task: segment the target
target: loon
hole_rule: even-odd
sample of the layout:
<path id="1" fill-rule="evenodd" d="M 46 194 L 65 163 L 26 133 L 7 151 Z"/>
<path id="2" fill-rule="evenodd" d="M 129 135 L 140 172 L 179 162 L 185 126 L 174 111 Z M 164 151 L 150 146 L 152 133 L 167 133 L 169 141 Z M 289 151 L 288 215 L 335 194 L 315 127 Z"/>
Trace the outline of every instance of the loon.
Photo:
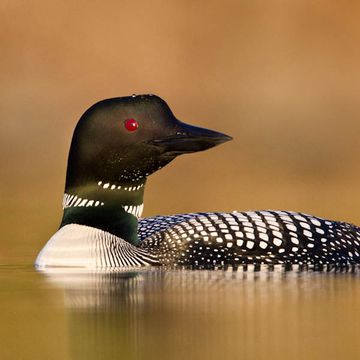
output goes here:
<path id="1" fill-rule="evenodd" d="M 103 100 L 90 107 L 81 117 L 74 131 L 69 153 L 63 207 L 63 215 L 59 230 L 53 235 L 38 255 L 35 265 L 39 270 L 57 267 L 72 267 L 92 269 L 112 269 L 151 266 L 187 267 L 195 269 L 224 269 L 229 267 L 246 271 L 279 268 L 287 270 L 309 270 L 354 269 L 360 261 L 360 228 L 349 223 L 326 220 L 318 217 L 289 211 L 266 211 L 194 213 L 142 218 L 144 191 L 147 177 L 172 161 L 179 155 L 202 151 L 231 140 L 230 136 L 214 131 L 186 124 L 176 118 L 164 100 L 157 96 L 148 94 L 114 98 Z"/>

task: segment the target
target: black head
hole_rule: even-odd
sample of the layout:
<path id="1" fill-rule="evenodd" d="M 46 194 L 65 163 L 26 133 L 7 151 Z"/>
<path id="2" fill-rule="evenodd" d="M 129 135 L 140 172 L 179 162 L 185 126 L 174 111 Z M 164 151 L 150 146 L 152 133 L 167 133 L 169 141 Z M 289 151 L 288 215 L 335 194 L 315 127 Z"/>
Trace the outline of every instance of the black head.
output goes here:
<path id="1" fill-rule="evenodd" d="M 185 124 L 177 120 L 166 103 L 159 96 L 149 95 L 132 96 L 108 99 L 98 102 L 87 110 L 80 119 L 74 132 L 68 162 L 67 187 L 74 187 L 102 180 L 129 185 L 143 182 L 146 177 L 167 164 L 180 154 L 189 153 L 208 149 L 231 139 L 229 136 L 213 131 Z"/>

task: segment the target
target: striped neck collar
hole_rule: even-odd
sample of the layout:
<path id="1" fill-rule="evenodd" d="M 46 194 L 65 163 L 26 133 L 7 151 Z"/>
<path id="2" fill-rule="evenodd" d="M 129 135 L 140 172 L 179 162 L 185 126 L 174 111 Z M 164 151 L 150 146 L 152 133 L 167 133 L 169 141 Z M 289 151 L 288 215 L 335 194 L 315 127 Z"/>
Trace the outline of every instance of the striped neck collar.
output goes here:
<path id="1" fill-rule="evenodd" d="M 90 226 L 107 231 L 135 245 L 138 244 L 137 233 L 137 221 L 141 217 L 143 209 L 143 198 L 145 182 L 133 184 L 122 184 L 101 180 L 95 183 L 87 184 L 83 186 L 74 188 L 66 188 L 63 200 L 63 206 L 64 214 L 60 228 L 72 223 Z"/>

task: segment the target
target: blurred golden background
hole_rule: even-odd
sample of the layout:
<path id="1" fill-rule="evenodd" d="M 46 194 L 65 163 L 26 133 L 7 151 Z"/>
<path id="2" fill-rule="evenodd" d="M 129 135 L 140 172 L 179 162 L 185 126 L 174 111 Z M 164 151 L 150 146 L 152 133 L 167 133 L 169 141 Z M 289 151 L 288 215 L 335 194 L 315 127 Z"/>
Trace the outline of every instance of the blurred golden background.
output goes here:
<path id="1" fill-rule="evenodd" d="M 360 28 L 359 17 L 360 3 L 356 1 L 259 0 L 215 1 L 168 0 L 142 1 L 4 1 L 0 3 L 1 28 L 0 35 L 1 53 L 0 62 L 1 180 L 0 193 L 1 225 L 0 261 L 4 263 L 17 262 L 31 262 L 59 224 L 68 150 L 73 129 L 79 117 L 91 105 L 100 99 L 137 93 L 155 93 L 166 100 L 178 118 L 194 124 L 219 130 L 234 136 L 234 141 L 207 152 L 182 157 L 149 179 L 145 199 L 145 216 L 196 211 L 222 211 L 260 209 L 296 210 L 321 216 L 360 224 L 360 166 L 359 159 L 360 103 Z"/>

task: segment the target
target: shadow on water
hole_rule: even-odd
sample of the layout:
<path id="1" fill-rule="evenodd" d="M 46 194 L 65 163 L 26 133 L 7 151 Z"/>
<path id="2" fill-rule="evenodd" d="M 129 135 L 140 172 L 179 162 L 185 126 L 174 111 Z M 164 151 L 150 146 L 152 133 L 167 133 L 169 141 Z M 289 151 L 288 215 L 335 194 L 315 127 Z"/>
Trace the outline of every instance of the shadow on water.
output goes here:
<path id="1" fill-rule="evenodd" d="M 357 359 L 360 355 L 358 336 L 360 329 L 360 277 L 356 274 L 295 273 L 244 273 L 228 271 L 208 271 L 162 270 L 153 269 L 134 272 L 91 273 L 57 272 L 45 274 L 47 281 L 64 291 L 64 303 L 66 307 L 70 358 L 79 359 L 217 359 L 336 359 L 340 358 Z"/>

